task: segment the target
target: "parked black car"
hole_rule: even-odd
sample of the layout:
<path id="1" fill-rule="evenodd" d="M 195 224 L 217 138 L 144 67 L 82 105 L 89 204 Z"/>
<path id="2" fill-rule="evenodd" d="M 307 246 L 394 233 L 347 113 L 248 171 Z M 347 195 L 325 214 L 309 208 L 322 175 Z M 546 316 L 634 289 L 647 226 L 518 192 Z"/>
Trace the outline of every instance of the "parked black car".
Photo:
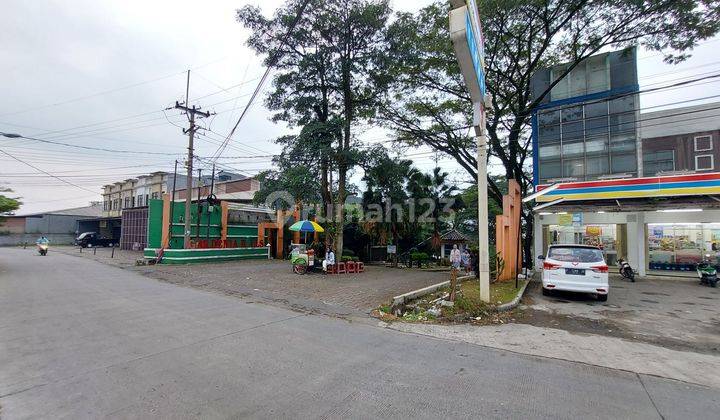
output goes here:
<path id="1" fill-rule="evenodd" d="M 75 245 L 79 246 L 83 248 L 100 246 L 105 247 L 112 246 L 118 242 L 110 238 L 106 238 L 101 236 L 95 232 L 84 232 L 78 236 L 75 240 Z"/>

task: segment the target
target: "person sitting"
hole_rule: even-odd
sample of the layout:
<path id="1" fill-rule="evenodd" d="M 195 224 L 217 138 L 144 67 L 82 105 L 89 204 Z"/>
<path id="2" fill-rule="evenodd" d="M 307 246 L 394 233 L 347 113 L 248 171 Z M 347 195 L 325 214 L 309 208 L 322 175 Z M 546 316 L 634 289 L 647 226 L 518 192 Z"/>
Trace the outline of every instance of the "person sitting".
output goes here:
<path id="1" fill-rule="evenodd" d="M 335 256 L 332 250 L 333 249 L 328 248 L 326 252 L 326 254 L 325 258 L 322 263 L 323 267 L 323 271 L 326 275 L 327 274 L 329 267 L 335 265 Z"/>
<path id="2" fill-rule="evenodd" d="M 49 242 L 49 241 L 43 234 L 36 242 L 36 244 L 48 244 Z"/>

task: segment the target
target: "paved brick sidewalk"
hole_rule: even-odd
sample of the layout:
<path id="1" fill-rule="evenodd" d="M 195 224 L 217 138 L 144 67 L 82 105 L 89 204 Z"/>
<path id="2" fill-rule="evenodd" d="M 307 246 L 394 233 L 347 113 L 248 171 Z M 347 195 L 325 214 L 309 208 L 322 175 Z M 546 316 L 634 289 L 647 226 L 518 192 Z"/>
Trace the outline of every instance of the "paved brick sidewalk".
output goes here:
<path id="1" fill-rule="evenodd" d="M 397 295 L 447 280 L 448 274 L 441 272 L 428 272 L 416 269 L 396 269 L 379 266 L 366 266 L 366 272 L 359 274 L 333 275 L 312 274 L 300 275 L 293 274 L 289 261 L 265 260 L 254 260 L 205 264 L 181 265 L 135 266 L 135 260 L 143 256 L 140 252 L 115 250 L 115 258 L 110 259 L 110 249 L 99 248 L 96 255 L 85 249 L 82 254 L 75 248 L 65 247 L 56 251 L 102 262 L 135 271 L 150 277 L 175 284 L 219 292 L 230 295 L 239 295 L 277 303 L 293 308 L 339 316 L 367 314 L 373 309 Z"/>

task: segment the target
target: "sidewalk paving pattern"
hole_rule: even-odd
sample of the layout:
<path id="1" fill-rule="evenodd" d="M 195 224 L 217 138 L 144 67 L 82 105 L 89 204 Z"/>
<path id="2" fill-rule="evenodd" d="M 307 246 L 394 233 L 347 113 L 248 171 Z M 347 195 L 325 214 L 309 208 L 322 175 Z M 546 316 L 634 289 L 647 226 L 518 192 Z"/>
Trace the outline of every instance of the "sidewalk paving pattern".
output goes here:
<path id="1" fill-rule="evenodd" d="M 394 296 L 444 281 L 448 279 L 448 272 L 432 272 L 415 269 L 397 269 L 380 266 L 366 266 L 364 274 L 324 275 L 317 273 L 302 275 L 293 274 L 289 261 L 277 260 L 253 260 L 233 262 L 182 265 L 134 266 L 134 261 L 142 255 L 136 252 L 126 251 L 116 254 L 116 259 L 109 259 L 109 249 L 99 249 L 96 255 L 85 250 L 81 255 L 76 248 L 65 247 L 60 251 L 76 256 L 94 259 L 129 269 L 157 279 L 180 285 L 219 292 L 230 295 L 250 296 L 270 302 L 278 301 L 285 305 L 307 311 L 340 316 L 359 315 L 364 316 L 379 305 L 390 301 Z"/>

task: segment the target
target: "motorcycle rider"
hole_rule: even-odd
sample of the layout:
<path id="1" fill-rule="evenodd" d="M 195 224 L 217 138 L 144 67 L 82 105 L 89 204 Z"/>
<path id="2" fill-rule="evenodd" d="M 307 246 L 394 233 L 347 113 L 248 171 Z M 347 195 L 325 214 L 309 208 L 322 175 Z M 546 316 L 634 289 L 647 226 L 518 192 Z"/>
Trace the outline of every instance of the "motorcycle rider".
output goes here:
<path id="1" fill-rule="evenodd" d="M 41 249 L 44 244 L 46 248 L 47 248 L 49 244 L 49 240 L 43 235 L 36 241 L 36 243 L 38 250 L 42 255 L 42 249 Z"/>

